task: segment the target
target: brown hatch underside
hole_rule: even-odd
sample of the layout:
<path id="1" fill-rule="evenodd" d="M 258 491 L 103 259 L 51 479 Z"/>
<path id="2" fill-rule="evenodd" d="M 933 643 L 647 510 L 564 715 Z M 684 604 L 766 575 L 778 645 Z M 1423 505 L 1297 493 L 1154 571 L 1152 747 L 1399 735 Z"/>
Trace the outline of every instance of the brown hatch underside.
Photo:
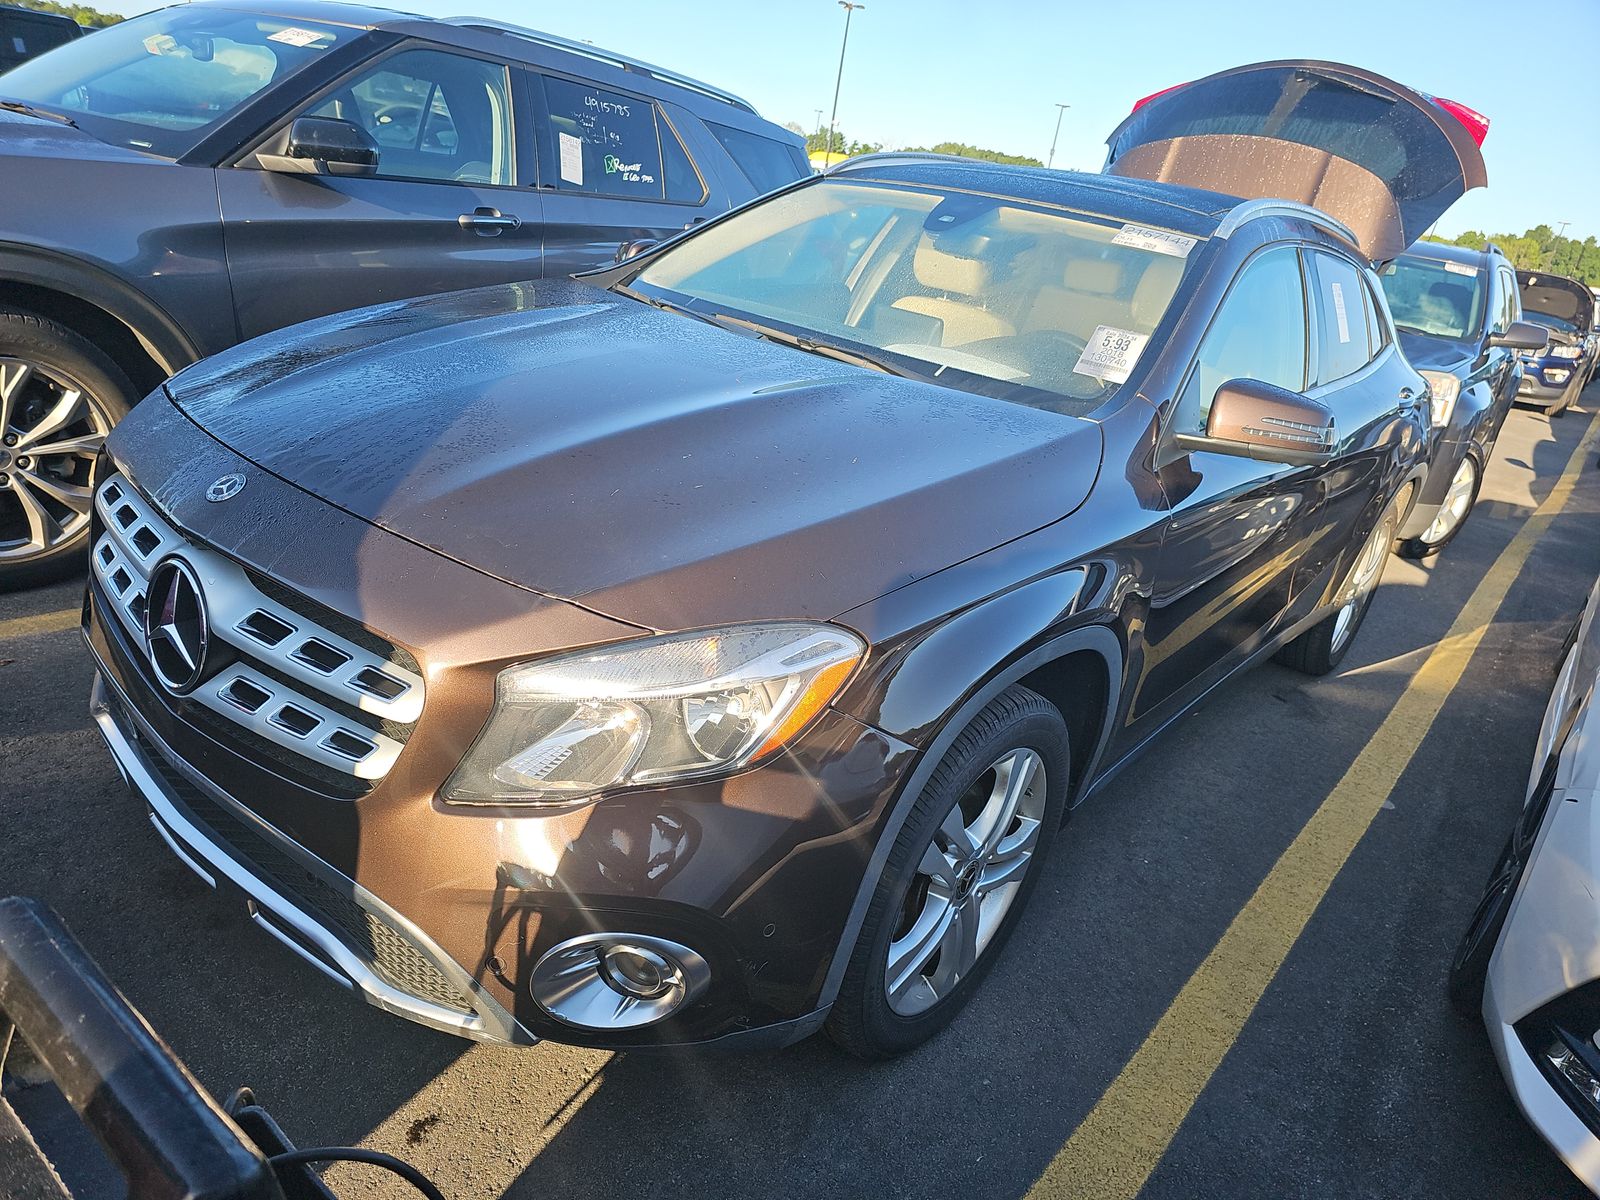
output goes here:
<path id="1" fill-rule="evenodd" d="M 1355 235 L 1361 252 L 1377 262 L 1394 258 L 1406 248 L 1403 221 L 1391 191 L 1378 176 L 1351 162 L 1314 147 L 1263 136 L 1235 134 L 1207 134 L 1160 140 L 1132 147 L 1107 168 L 1107 173 L 1196 187 L 1248 199 L 1280 199 L 1311 205 L 1344 223 Z"/>

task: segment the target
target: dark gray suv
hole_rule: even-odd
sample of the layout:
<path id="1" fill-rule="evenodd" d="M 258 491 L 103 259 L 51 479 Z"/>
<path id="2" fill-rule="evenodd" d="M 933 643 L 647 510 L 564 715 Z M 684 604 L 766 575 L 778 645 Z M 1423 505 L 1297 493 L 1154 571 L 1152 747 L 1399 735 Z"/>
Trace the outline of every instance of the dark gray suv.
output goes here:
<path id="1" fill-rule="evenodd" d="M 661 238 L 809 173 L 800 138 L 760 118 L 746 101 L 706 84 L 596 48 L 474 18 L 440 21 L 348 5 L 291 1 L 261 9 L 202 2 L 153 12 L 97 33 L 0 76 L 0 587 L 31 583 L 73 568 L 85 554 L 94 453 L 131 403 L 176 370 L 249 337 L 338 310 L 467 287 L 548 278 L 610 261 L 623 244 Z"/>

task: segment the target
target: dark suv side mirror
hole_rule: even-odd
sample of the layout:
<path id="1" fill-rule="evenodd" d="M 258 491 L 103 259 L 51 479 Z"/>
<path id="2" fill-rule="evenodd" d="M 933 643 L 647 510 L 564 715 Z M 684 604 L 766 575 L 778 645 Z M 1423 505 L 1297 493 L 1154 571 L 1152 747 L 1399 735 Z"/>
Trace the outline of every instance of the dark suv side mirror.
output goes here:
<path id="1" fill-rule="evenodd" d="M 1500 346 L 1515 350 L 1543 350 L 1548 343 L 1549 333 L 1547 329 L 1533 322 L 1515 321 L 1503 333 L 1492 335 L 1488 341 L 1488 346 Z"/>
<path id="2" fill-rule="evenodd" d="M 614 262 L 620 263 L 628 259 L 652 249 L 659 244 L 659 239 L 639 238 L 622 242 L 615 253 Z"/>
<path id="3" fill-rule="evenodd" d="M 1333 413 L 1327 406 L 1296 392 L 1272 384 L 1248 379 L 1233 379 L 1217 388 L 1208 415 L 1205 435 L 1179 434 L 1174 438 L 1185 450 L 1200 450 L 1292 465 L 1316 465 L 1332 459 L 1336 443 Z"/>
<path id="4" fill-rule="evenodd" d="M 369 176 L 375 174 L 379 163 L 379 147 L 371 135 L 360 126 L 343 119 L 307 116 L 295 119 L 288 130 L 281 153 L 257 153 L 257 159 L 263 169 L 296 174 L 323 174 L 339 176 Z"/>

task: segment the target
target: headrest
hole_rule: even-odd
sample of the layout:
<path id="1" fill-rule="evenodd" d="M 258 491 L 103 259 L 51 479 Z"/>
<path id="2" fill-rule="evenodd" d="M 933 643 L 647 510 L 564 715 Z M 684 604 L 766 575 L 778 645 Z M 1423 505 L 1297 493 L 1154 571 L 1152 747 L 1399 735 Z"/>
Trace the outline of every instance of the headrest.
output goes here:
<path id="1" fill-rule="evenodd" d="M 1450 305 L 1465 314 L 1471 306 L 1472 294 L 1469 289 L 1461 285 L 1441 281 L 1430 284 L 1426 293 L 1427 297 Z"/>
<path id="2" fill-rule="evenodd" d="M 989 284 L 990 268 L 988 263 L 978 259 L 947 253 L 934 247 L 930 239 L 924 236 L 916 249 L 913 262 L 914 275 L 920 285 L 934 290 L 969 296 L 980 296 Z"/>
<path id="3" fill-rule="evenodd" d="M 1068 262 L 1064 272 L 1064 285 L 1068 290 L 1101 295 L 1117 294 L 1121 289 L 1123 280 L 1123 264 L 1116 261 L 1075 258 Z"/>

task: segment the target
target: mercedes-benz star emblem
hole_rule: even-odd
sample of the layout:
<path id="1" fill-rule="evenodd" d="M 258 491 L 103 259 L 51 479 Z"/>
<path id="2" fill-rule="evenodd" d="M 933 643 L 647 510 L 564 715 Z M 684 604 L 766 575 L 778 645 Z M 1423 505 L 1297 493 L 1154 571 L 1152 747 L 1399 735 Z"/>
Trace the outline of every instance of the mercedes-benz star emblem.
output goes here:
<path id="1" fill-rule="evenodd" d="M 207 500 L 214 503 L 222 502 L 230 499 L 239 493 L 244 487 L 247 480 L 244 475 L 237 473 L 230 473 L 219 478 L 210 485 L 206 492 Z"/>
<path id="2" fill-rule="evenodd" d="M 199 581 L 186 563 L 178 558 L 167 558 L 157 565 L 150 578 L 146 598 L 145 629 L 151 666 L 158 679 L 171 692 L 178 695 L 188 694 L 200 683 L 204 670 L 208 639 L 207 615 Z"/>

